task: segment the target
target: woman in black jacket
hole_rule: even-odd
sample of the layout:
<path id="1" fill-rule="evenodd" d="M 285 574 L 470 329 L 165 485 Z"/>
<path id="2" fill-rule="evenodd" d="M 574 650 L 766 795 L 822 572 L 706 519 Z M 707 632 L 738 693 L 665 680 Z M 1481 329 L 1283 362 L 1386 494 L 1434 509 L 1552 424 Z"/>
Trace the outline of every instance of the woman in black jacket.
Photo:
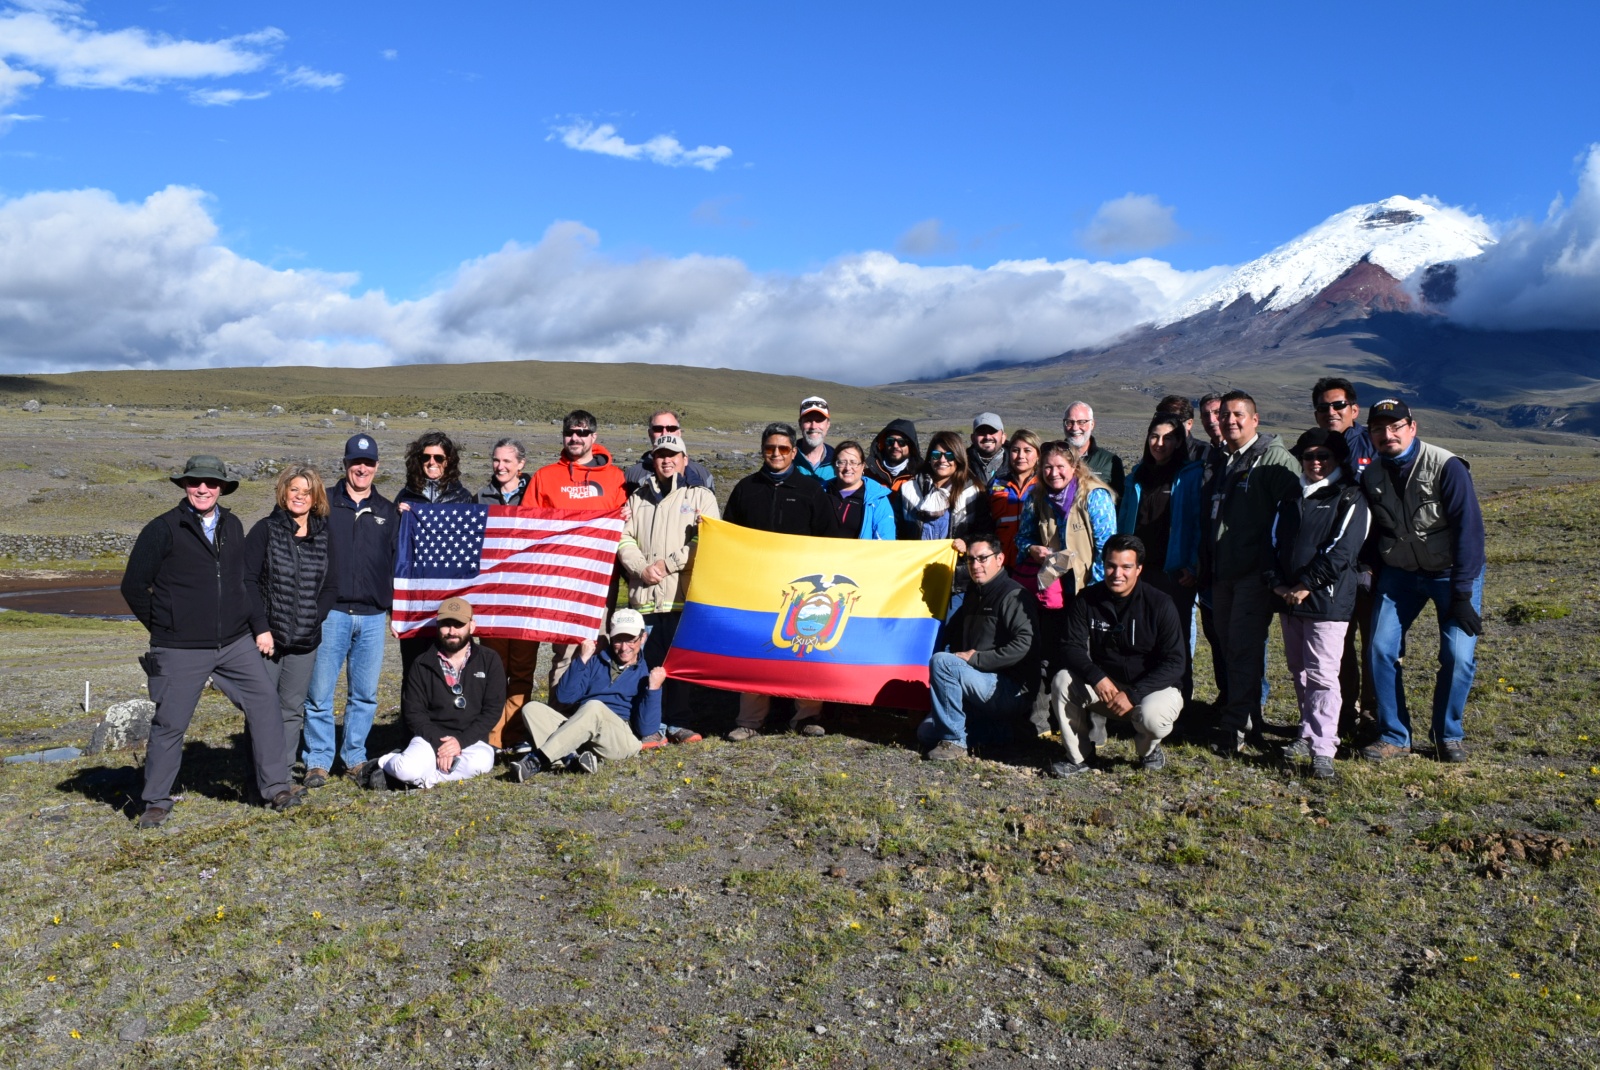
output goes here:
<path id="1" fill-rule="evenodd" d="M 1291 452 L 1302 462 L 1301 493 L 1282 502 L 1272 528 L 1273 559 L 1265 571 L 1266 583 L 1283 603 L 1281 614 L 1286 660 L 1294 681 L 1302 722 L 1300 738 L 1283 750 L 1284 761 L 1311 757 L 1315 778 L 1333 778 L 1341 700 L 1339 677 L 1345 635 L 1354 607 L 1357 585 L 1357 560 L 1371 521 L 1362 489 L 1344 480 L 1343 466 L 1348 450 L 1342 434 L 1315 428 L 1304 432 Z"/>
<path id="2" fill-rule="evenodd" d="M 395 496 L 395 504 L 404 510 L 411 503 L 471 503 L 476 501 L 475 495 L 464 487 L 460 480 L 460 460 L 457 448 L 449 436 L 441 431 L 428 431 L 408 445 L 406 453 L 406 487 Z"/>
<path id="3" fill-rule="evenodd" d="M 245 571 L 252 630 L 270 679 L 276 689 L 282 711 L 288 760 L 292 763 L 299 747 L 306 699 L 323 622 L 338 596 L 328 522 L 329 502 L 319 473 L 310 465 L 294 464 L 281 471 L 276 484 L 276 505 L 272 512 L 254 525 L 245 540 Z"/>

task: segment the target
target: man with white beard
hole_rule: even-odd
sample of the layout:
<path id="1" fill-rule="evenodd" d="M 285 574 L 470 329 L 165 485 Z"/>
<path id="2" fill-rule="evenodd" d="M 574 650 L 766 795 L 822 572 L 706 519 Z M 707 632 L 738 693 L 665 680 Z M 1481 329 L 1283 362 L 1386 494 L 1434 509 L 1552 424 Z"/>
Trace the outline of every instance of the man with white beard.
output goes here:
<path id="1" fill-rule="evenodd" d="M 1125 485 L 1124 464 L 1119 456 L 1094 442 L 1095 417 L 1091 406 L 1080 400 L 1069 405 L 1063 418 L 1063 436 L 1083 458 L 1095 475 L 1108 485 L 1120 501 Z"/>
<path id="2" fill-rule="evenodd" d="M 824 486 L 836 476 L 833 449 L 824 442 L 831 424 L 828 402 L 820 396 L 811 396 L 801 402 L 799 416 L 801 436 L 793 466 L 800 472 L 814 478 Z"/>

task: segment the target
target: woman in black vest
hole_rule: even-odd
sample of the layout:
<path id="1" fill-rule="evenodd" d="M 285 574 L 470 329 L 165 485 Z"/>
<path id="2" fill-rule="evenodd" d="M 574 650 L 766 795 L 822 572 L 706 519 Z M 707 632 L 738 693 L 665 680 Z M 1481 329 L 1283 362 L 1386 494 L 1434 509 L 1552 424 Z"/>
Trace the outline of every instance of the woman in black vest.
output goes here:
<path id="1" fill-rule="evenodd" d="M 328 523 L 329 503 L 322 480 L 313 466 L 293 463 L 280 472 L 276 486 L 276 505 L 272 512 L 253 526 L 245 542 L 246 591 L 250 601 L 251 628 L 281 705 L 288 756 L 298 752 L 307 693 L 321 635 L 321 624 L 336 601 L 337 591 Z"/>

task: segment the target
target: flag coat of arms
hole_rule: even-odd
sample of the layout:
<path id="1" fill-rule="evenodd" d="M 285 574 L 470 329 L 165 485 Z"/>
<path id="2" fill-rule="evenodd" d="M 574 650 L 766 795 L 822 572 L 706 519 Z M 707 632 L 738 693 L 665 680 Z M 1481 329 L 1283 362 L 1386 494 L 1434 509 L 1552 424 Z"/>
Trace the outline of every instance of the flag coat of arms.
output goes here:
<path id="1" fill-rule="evenodd" d="M 401 638 L 436 628 L 436 608 L 448 597 L 463 596 L 472 606 L 477 635 L 572 644 L 597 637 L 605 622 L 610 578 L 623 525 L 619 512 L 560 510 L 468 504 L 414 504 L 402 514 L 395 570 L 392 629 Z"/>
<path id="2" fill-rule="evenodd" d="M 664 666 L 672 678 L 743 692 L 914 709 L 928 709 L 927 670 L 939 627 L 949 604 L 956 554 L 950 541 L 901 542 L 820 538 L 774 534 L 708 518 L 701 521 L 697 555 L 681 619 Z"/>

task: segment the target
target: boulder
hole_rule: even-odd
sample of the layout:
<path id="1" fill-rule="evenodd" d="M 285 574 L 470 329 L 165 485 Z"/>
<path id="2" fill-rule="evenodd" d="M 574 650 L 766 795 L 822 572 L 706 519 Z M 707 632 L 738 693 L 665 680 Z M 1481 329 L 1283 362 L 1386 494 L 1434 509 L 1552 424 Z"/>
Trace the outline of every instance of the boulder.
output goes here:
<path id="1" fill-rule="evenodd" d="M 42 407 L 40 402 L 35 399 L 31 399 L 23 403 L 22 408 L 25 412 L 36 413 L 40 411 Z"/>
<path id="2" fill-rule="evenodd" d="M 147 699 L 135 699 L 114 704 L 105 710 L 102 721 L 94 728 L 86 752 L 92 755 L 122 748 L 148 740 L 150 724 L 156 708 L 154 703 Z"/>

